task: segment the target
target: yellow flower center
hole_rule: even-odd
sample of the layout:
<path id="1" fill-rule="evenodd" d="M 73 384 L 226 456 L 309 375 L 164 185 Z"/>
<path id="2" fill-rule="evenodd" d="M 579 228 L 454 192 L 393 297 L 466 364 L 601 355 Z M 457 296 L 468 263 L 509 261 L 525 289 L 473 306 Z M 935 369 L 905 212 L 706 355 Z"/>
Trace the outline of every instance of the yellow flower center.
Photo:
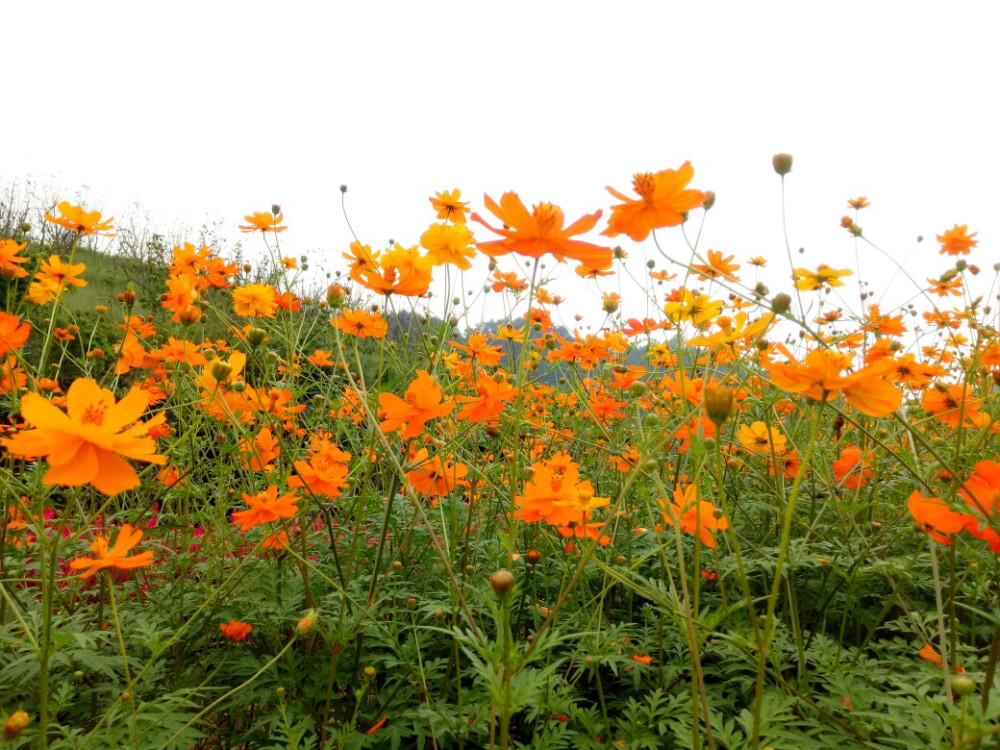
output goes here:
<path id="1" fill-rule="evenodd" d="M 536 223 L 540 235 L 545 235 L 556 225 L 559 219 L 559 210 L 552 204 L 548 202 L 543 202 L 533 206 L 533 217 Z"/>
<path id="2" fill-rule="evenodd" d="M 102 404 L 87 406 L 82 416 L 81 421 L 82 424 L 92 424 L 98 426 L 102 426 L 107 406 Z"/>
<path id="3" fill-rule="evenodd" d="M 633 188 L 638 195 L 648 202 L 652 200 L 656 185 L 655 176 L 649 172 L 636 173 L 633 178 Z"/>

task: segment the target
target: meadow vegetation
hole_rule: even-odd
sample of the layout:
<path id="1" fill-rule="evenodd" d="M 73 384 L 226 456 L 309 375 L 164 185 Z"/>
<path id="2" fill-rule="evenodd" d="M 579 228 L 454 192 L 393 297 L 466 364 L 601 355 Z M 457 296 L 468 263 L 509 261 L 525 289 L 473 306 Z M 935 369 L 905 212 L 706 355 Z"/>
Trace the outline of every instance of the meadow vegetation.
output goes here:
<path id="1" fill-rule="evenodd" d="M 112 257 L 93 241 L 125 231 L 110 218 L 65 201 L 45 206 L 38 220 L 9 199 L 0 208 L 0 698 L 1 748 L 989 748 L 1000 742 L 998 560 L 1000 533 L 998 267 L 978 268 L 976 234 L 958 223 L 925 245 L 942 264 L 938 277 L 911 280 L 915 302 L 885 310 L 865 291 L 852 307 L 839 294 L 859 269 L 796 265 L 790 246 L 774 257 L 743 258 L 699 245 L 697 225 L 710 220 L 715 195 L 693 187 L 694 169 L 688 164 L 634 176 L 631 191 L 612 189 L 609 210 L 569 218 L 552 202 L 526 206 L 515 192 L 468 202 L 457 189 L 433 195 L 418 243 L 373 249 L 360 238 L 339 251 L 343 267 L 320 291 L 307 289 L 307 259 L 285 253 L 282 207 L 247 214 L 241 227 L 262 261 L 251 263 L 208 242 L 133 232 Z M 604 321 L 595 334 L 570 331 L 552 321 L 567 274 L 602 288 Z M 870 201 L 854 197 L 842 221 L 845 246 L 882 254 L 860 226 Z M 656 314 L 640 320 L 618 314 L 624 296 L 647 298 Z M 639 242 L 658 253 L 638 278 L 623 263 Z M 487 296 L 503 300 L 503 320 L 475 319 L 477 303 Z M 754 276 L 762 267 L 782 268 L 783 288 L 770 290 Z M 781 153 L 772 162 L 783 197 L 793 160 Z"/>

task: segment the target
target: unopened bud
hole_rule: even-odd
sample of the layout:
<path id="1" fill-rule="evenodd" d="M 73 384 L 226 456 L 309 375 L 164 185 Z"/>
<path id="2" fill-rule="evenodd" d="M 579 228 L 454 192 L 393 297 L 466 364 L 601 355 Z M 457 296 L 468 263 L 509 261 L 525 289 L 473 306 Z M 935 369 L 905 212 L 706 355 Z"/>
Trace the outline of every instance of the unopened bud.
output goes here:
<path id="1" fill-rule="evenodd" d="M 266 330 L 256 327 L 252 327 L 247 334 L 247 340 L 253 347 L 257 347 L 265 340 L 266 334 Z"/>
<path id="2" fill-rule="evenodd" d="M 499 597 L 505 596 L 511 589 L 514 583 L 514 576 L 510 571 L 502 569 L 495 572 L 488 577 L 489 582 L 495 594 Z"/>
<path id="3" fill-rule="evenodd" d="M 228 379 L 232 373 L 233 368 L 228 362 L 221 360 L 214 360 L 210 366 L 210 373 L 216 381 L 224 381 Z"/>
<path id="4" fill-rule="evenodd" d="M 281 208 L 280 204 L 274 203 L 276 204 L 272 204 L 271 209 L 272 214 L 276 216 L 281 213 Z"/>
<path id="5" fill-rule="evenodd" d="M 4 734 L 5 738 L 10 739 L 15 737 L 23 731 L 27 727 L 30 722 L 30 718 L 27 712 L 19 710 L 11 714 L 4 725 Z"/>
<path id="6" fill-rule="evenodd" d="M 736 400 L 736 394 L 733 390 L 711 383 L 703 387 L 702 402 L 707 416 L 717 427 L 723 424 L 733 413 Z"/>
<path id="7" fill-rule="evenodd" d="M 347 291 L 346 287 L 336 283 L 329 285 L 327 292 L 327 301 L 330 307 L 337 309 L 343 306 L 347 298 Z"/>
<path id="8" fill-rule="evenodd" d="M 301 635 L 310 632 L 315 625 L 318 615 L 317 611 L 314 609 L 310 609 L 298 622 L 296 626 L 296 633 Z"/>
<path id="9" fill-rule="evenodd" d="M 710 210 L 715 204 L 716 200 L 716 195 L 714 191 L 708 190 L 710 191 L 703 191 L 705 196 L 702 208 L 706 211 Z"/>
<path id="10" fill-rule="evenodd" d="M 185 326 L 197 323 L 202 317 L 203 313 L 201 307 L 194 305 L 190 305 L 177 312 L 178 319 Z"/>
<path id="11" fill-rule="evenodd" d="M 116 299 L 130 307 L 136 303 L 137 297 L 133 284 L 129 283 L 126 290 L 122 294 L 117 295 Z"/>
<path id="12" fill-rule="evenodd" d="M 783 176 L 790 172 L 792 168 L 793 158 L 790 154 L 780 153 L 774 156 L 772 160 L 773 167 L 776 173 Z"/>
<path id="13" fill-rule="evenodd" d="M 779 293 L 772 298 L 771 305 L 773 311 L 778 314 L 784 314 L 790 309 L 792 300 L 788 294 L 784 293 Z"/>

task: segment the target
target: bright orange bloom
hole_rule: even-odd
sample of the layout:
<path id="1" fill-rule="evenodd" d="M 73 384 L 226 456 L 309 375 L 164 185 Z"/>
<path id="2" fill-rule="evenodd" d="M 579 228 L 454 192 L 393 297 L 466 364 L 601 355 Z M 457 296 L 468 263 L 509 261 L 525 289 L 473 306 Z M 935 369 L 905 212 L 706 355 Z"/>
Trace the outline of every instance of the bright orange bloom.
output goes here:
<path id="1" fill-rule="evenodd" d="M 377 339 L 383 338 L 388 330 L 388 325 L 379 313 L 373 313 L 362 310 L 354 310 L 346 309 L 331 320 L 331 324 L 345 333 L 362 338 L 371 337 Z"/>
<path id="2" fill-rule="evenodd" d="M 978 233 L 967 234 L 968 226 L 955 224 L 951 230 L 948 230 L 941 235 L 936 235 L 937 242 L 943 243 L 939 254 L 947 254 L 952 256 L 959 255 L 966 255 L 970 253 L 971 249 L 978 245 L 978 241 L 974 239 Z"/>
<path id="3" fill-rule="evenodd" d="M 610 187 L 605 188 L 623 203 L 612 206 L 612 214 L 607 227 L 602 234 L 611 237 L 624 233 L 636 242 L 645 240 L 652 230 L 679 225 L 684 221 L 684 214 L 704 205 L 705 193 L 687 188 L 695 172 L 688 160 L 677 170 L 664 170 L 654 173 L 636 173 L 633 178 L 633 188 L 640 198 L 634 200 Z"/>
<path id="4" fill-rule="evenodd" d="M 162 423 L 165 418 L 163 412 L 147 422 L 136 422 L 149 403 L 149 394 L 135 387 L 116 404 L 114 394 L 90 379 L 76 379 L 68 389 L 66 397 L 68 414 L 63 412 L 43 397 L 34 393 L 26 393 L 21 402 L 21 411 L 23 419 L 34 428 L 0 440 L 11 454 L 26 458 L 47 457 L 49 468 L 42 481 L 49 485 L 77 486 L 90 483 L 102 494 L 113 495 L 139 486 L 140 482 L 134 470 L 123 457 L 161 465 L 166 464 L 166 457 L 157 454 L 154 440 L 147 434 L 151 428 Z"/>
<path id="5" fill-rule="evenodd" d="M 232 520 L 240 525 L 240 530 L 245 532 L 259 525 L 272 522 L 282 518 L 292 518 L 299 512 L 295 504 L 298 499 L 296 493 L 291 492 L 278 497 L 276 485 L 270 485 L 265 491 L 252 495 L 242 494 L 243 499 L 248 505 L 249 509 L 232 513 Z"/>
<path id="6" fill-rule="evenodd" d="M 272 463 L 281 453 L 280 442 L 274 436 L 270 428 L 265 427 L 252 439 L 248 437 L 241 440 L 239 445 L 241 453 L 240 459 L 243 466 L 248 470 L 263 472 L 273 471 L 274 467 Z"/>
<path id="7" fill-rule="evenodd" d="M 463 270 L 471 268 L 470 258 L 474 257 L 476 251 L 471 245 L 473 238 L 472 233 L 464 223 L 456 224 L 448 224 L 434 223 L 422 234 L 419 245 L 428 250 L 428 255 L 435 265 L 452 264 Z"/>
<path id="8" fill-rule="evenodd" d="M 27 262 L 28 258 L 18 254 L 28 246 L 27 242 L 20 244 L 11 239 L 0 239 L 0 275 L 9 278 L 23 278 L 27 276 L 27 272 L 19 265 Z"/>
<path id="9" fill-rule="evenodd" d="M 906 503 L 911 515 L 935 541 L 947 545 L 952 543 L 950 535 L 959 532 L 964 528 L 969 517 L 953 510 L 941 499 L 934 497 L 925 497 L 915 489 Z"/>
<path id="10" fill-rule="evenodd" d="M 780 455 L 787 451 L 787 437 L 776 427 L 770 427 L 762 421 L 756 421 L 750 425 L 742 424 L 736 435 L 737 439 L 744 448 L 769 457 L 772 453 Z"/>
<path id="11" fill-rule="evenodd" d="M 491 346 L 487 345 L 487 337 L 483 334 L 478 332 L 471 334 L 468 340 L 468 344 L 464 345 L 456 341 L 451 341 L 447 342 L 456 349 L 466 353 L 472 360 L 481 364 L 489 366 L 498 364 L 503 358 L 505 354 L 502 348 L 498 346 Z"/>
<path id="12" fill-rule="evenodd" d="M 283 219 L 283 213 L 274 214 L 270 212 L 255 212 L 244 217 L 248 224 L 239 227 L 244 233 L 248 233 L 257 231 L 266 232 L 280 232 L 286 230 L 288 226 L 278 226 Z"/>
<path id="13" fill-rule="evenodd" d="M 851 364 L 850 355 L 825 349 L 818 349 L 809 352 L 801 364 L 789 356 L 789 363 L 781 364 L 767 361 L 763 363 L 774 385 L 787 392 L 803 394 L 817 401 L 829 401 L 842 392 L 848 403 L 867 415 L 877 417 L 886 416 L 898 409 L 902 401 L 902 393 L 884 378 L 891 368 L 891 362 L 878 362 L 845 377 L 839 374 Z"/>
<path id="14" fill-rule="evenodd" d="M 630 658 L 636 662 L 645 665 L 650 665 L 652 662 L 652 657 L 649 655 L 634 655 Z"/>
<path id="15" fill-rule="evenodd" d="M 504 411 L 506 403 L 513 401 L 517 393 L 517 389 L 505 380 L 498 382 L 491 377 L 481 377 L 476 382 L 477 396 L 457 395 L 457 400 L 465 405 L 455 417 L 460 420 L 467 420 L 471 422 L 486 422 L 494 420 Z"/>
<path id="16" fill-rule="evenodd" d="M 824 288 L 830 288 L 843 286 L 840 277 L 854 274 L 850 269 L 834 269 L 824 264 L 820 264 L 814 272 L 804 268 L 794 268 L 796 288 L 803 291 L 818 291 Z"/>
<path id="17" fill-rule="evenodd" d="M 457 188 L 451 191 L 436 192 L 435 197 L 428 198 L 437 214 L 436 218 L 446 221 L 451 221 L 457 224 L 466 224 L 466 215 L 469 211 L 467 202 L 460 202 L 461 191 Z"/>
<path id="18" fill-rule="evenodd" d="M 840 456 L 832 465 L 834 476 L 839 485 L 850 490 L 857 490 L 864 486 L 874 474 L 868 466 L 873 458 L 869 455 L 865 457 L 857 446 L 849 445 L 842 450 Z"/>
<path id="19" fill-rule="evenodd" d="M 421 448 L 411 457 L 411 464 L 414 468 L 406 472 L 406 477 L 411 486 L 418 492 L 433 498 L 446 495 L 453 491 L 459 481 L 467 475 L 468 469 L 464 463 L 452 463 L 449 457 L 442 458 L 439 454 L 431 458 L 426 448 Z"/>
<path id="20" fill-rule="evenodd" d="M 92 576 L 100 570 L 110 568 L 122 570 L 150 566 L 153 562 L 153 552 L 148 550 L 128 558 L 127 553 L 140 541 L 144 532 L 127 523 L 122 525 L 114 545 L 109 548 L 109 538 L 103 535 L 97 535 L 94 541 L 88 545 L 94 556 L 75 559 L 68 564 L 71 569 L 84 571 L 78 577 L 85 578 Z"/>
<path id="21" fill-rule="evenodd" d="M 579 536 L 598 540 L 604 546 L 611 538 L 600 535 L 598 530 L 602 524 L 588 523 L 594 510 L 609 505 L 610 497 L 596 497 L 591 480 L 579 481 L 579 464 L 571 460 L 566 453 L 558 453 L 550 459 L 537 462 L 532 466 L 533 472 L 531 479 L 524 487 L 524 495 L 515 497 L 517 519 L 530 523 L 544 520 L 547 524 L 559 527 L 562 536 Z"/>
<path id="22" fill-rule="evenodd" d="M 88 212 L 79 206 L 75 206 L 64 201 L 57 204 L 57 209 L 63 216 L 57 217 L 49 213 L 45 213 L 45 219 L 60 226 L 83 235 L 92 235 L 105 234 L 109 236 L 116 236 L 109 231 L 113 228 L 113 217 L 102 222 L 100 211 Z"/>
<path id="23" fill-rule="evenodd" d="M 478 249 L 491 258 L 511 253 L 538 259 L 550 252 L 560 263 L 568 258 L 598 269 L 609 269 L 612 264 L 612 249 L 571 238 L 592 230 L 601 215 L 601 211 L 585 215 L 565 228 L 565 217 L 561 208 L 546 202 L 535 204 L 530 213 L 515 192 L 503 193 L 499 205 L 488 196 L 484 196 L 485 206 L 503 223 L 503 228 L 494 228 L 476 213 L 470 217 L 497 234 L 502 235 L 505 239 L 476 243 Z"/>
<path id="24" fill-rule="evenodd" d="M 933 415 L 939 421 L 956 429 L 961 425 L 984 428 L 990 421 L 989 414 L 981 411 L 983 404 L 982 399 L 973 395 L 970 386 L 965 383 L 951 384 L 937 383 L 925 392 L 921 405 L 924 410 Z"/>
<path id="25" fill-rule="evenodd" d="M 937 651 L 931 644 L 925 643 L 918 653 L 918 654 L 922 659 L 938 666 L 942 666 L 943 662 L 941 655 Z"/>
<path id="26" fill-rule="evenodd" d="M 733 262 L 735 255 L 730 255 L 724 258 L 722 252 L 717 250 L 708 250 L 707 253 L 708 264 L 693 264 L 691 267 L 700 274 L 699 277 L 702 280 L 712 279 L 721 277 L 730 280 L 738 280 L 735 271 L 739 270 L 741 266 Z"/>
<path id="27" fill-rule="evenodd" d="M 416 379 L 410 383 L 403 400 L 391 393 L 381 393 L 378 398 L 383 418 L 379 428 L 385 433 L 401 429 L 401 436 L 404 440 L 416 437 L 421 433 L 429 420 L 450 414 L 455 407 L 455 402 L 450 400 L 444 401 L 442 390 L 425 370 L 418 370 Z"/>
<path id="28" fill-rule="evenodd" d="M 0 311 L 0 357 L 19 348 L 26 342 L 31 330 L 30 322 L 21 322 L 20 317 Z"/>
<path id="29" fill-rule="evenodd" d="M 955 296 L 962 296 L 963 279 L 959 276 L 955 276 L 952 278 L 946 278 L 947 275 L 938 279 L 926 278 L 930 286 L 927 291 L 940 297 Z"/>
<path id="30" fill-rule="evenodd" d="M 278 307 L 277 292 L 272 286 L 265 284 L 249 284 L 233 290 L 232 300 L 234 313 L 241 316 L 273 318 Z"/>
<path id="31" fill-rule="evenodd" d="M 324 437 L 318 437 L 313 443 L 308 461 L 298 460 L 294 462 L 295 474 L 289 478 L 287 483 L 290 488 L 307 487 L 310 493 L 330 498 L 339 497 L 348 483 L 349 463 L 352 457 L 351 453 L 342 450 Z"/>
<path id="32" fill-rule="evenodd" d="M 174 322 L 181 322 L 181 314 L 191 308 L 194 303 L 200 296 L 200 292 L 196 277 L 188 272 L 177 275 L 171 276 L 166 280 L 167 292 L 161 295 L 161 306 L 174 313 L 171 319 Z"/>
<path id="33" fill-rule="evenodd" d="M 528 280 L 518 276 L 515 272 L 501 273 L 497 268 L 493 273 L 493 283 L 490 285 L 494 292 L 500 292 L 507 290 L 518 292 L 527 290 L 529 286 Z"/>
<path id="34" fill-rule="evenodd" d="M 966 517 L 965 530 L 973 536 L 988 543 L 993 552 L 1000 554 L 1000 533 L 996 530 L 1000 519 L 1000 462 L 985 460 L 977 463 L 973 474 L 968 478 L 959 492 L 969 507 L 973 510 L 973 514 Z M 992 524 L 987 521 L 992 520 Z"/>
<path id="35" fill-rule="evenodd" d="M 406 248 L 397 246 L 394 250 L 383 253 L 376 258 L 369 255 L 357 256 L 350 270 L 351 278 L 371 290 L 383 295 L 396 294 L 407 296 L 421 296 L 427 293 L 431 284 L 433 262 L 431 258 L 421 256 L 416 247 Z M 357 254 L 364 250 L 354 242 L 350 248 Z"/>
<path id="36" fill-rule="evenodd" d="M 86 281 L 77 277 L 86 269 L 85 264 L 81 263 L 72 265 L 64 263 L 57 255 L 51 255 L 47 261 L 43 261 L 35 278 L 36 282 L 53 286 L 58 295 L 62 290 L 66 285 L 81 287 L 88 285 Z"/>
<path id="37" fill-rule="evenodd" d="M 252 630 L 252 625 L 233 619 L 226 623 L 220 623 L 219 627 L 222 634 L 226 639 L 235 642 L 240 642 L 244 641 Z"/>
<path id="38" fill-rule="evenodd" d="M 677 523 L 682 531 L 693 535 L 697 533 L 703 545 L 714 549 L 717 545 L 711 532 L 715 530 L 724 530 L 729 528 L 728 519 L 712 504 L 703 500 L 699 500 L 696 485 L 689 485 L 685 488 L 678 485 L 673 492 L 673 502 L 669 505 L 661 498 L 656 499 L 662 509 L 662 515 L 665 522 L 671 525 Z"/>
<path id="39" fill-rule="evenodd" d="M 861 196 L 855 199 L 849 199 L 848 202 L 849 207 L 858 210 L 865 208 L 870 206 L 870 202 L 865 196 Z"/>

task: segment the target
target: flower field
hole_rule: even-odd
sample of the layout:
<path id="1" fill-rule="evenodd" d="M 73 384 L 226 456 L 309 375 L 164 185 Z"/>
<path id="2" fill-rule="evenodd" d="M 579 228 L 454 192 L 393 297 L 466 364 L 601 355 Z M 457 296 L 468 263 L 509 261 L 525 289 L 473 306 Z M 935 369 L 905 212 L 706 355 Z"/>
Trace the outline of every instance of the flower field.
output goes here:
<path id="1" fill-rule="evenodd" d="M 288 255 L 282 207 L 247 214 L 239 225 L 260 261 L 246 262 L 198 241 L 162 247 L 162 262 L 125 262 L 95 249 L 119 230 L 113 218 L 60 201 L 38 222 L 8 221 L 0 238 L 0 565 L 0 748 L 990 748 L 1000 744 L 1000 421 L 1000 321 L 996 308 L 1000 266 L 978 267 L 990 254 L 966 224 L 945 228 L 923 247 L 930 278 L 900 269 L 912 301 L 890 308 L 868 292 L 843 294 L 863 276 L 859 266 L 797 263 L 789 246 L 770 257 L 743 257 L 698 243 L 715 201 L 687 162 L 608 189 L 609 203 L 579 217 L 510 192 L 476 201 L 452 189 L 431 196 L 417 242 L 373 249 L 362 237 L 337 251 L 339 271 L 317 289 L 306 258 Z M 862 230 L 868 199 L 844 203 L 842 258 L 882 254 Z M 573 284 L 596 288 L 602 307 L 592 331 L 571 330 Z M 772 163 L 783 194 L 793 159 L 780 153 Z M 652 258 L 638 273 L 626 261 L 642 246 Z M 497 321 L 476 315 L 485 299 L 505 312 Z M 621 314 L 633 300 L 646 300 L 648 318 Z M 772 270 L 772 290 L 755 274 Z"/>

